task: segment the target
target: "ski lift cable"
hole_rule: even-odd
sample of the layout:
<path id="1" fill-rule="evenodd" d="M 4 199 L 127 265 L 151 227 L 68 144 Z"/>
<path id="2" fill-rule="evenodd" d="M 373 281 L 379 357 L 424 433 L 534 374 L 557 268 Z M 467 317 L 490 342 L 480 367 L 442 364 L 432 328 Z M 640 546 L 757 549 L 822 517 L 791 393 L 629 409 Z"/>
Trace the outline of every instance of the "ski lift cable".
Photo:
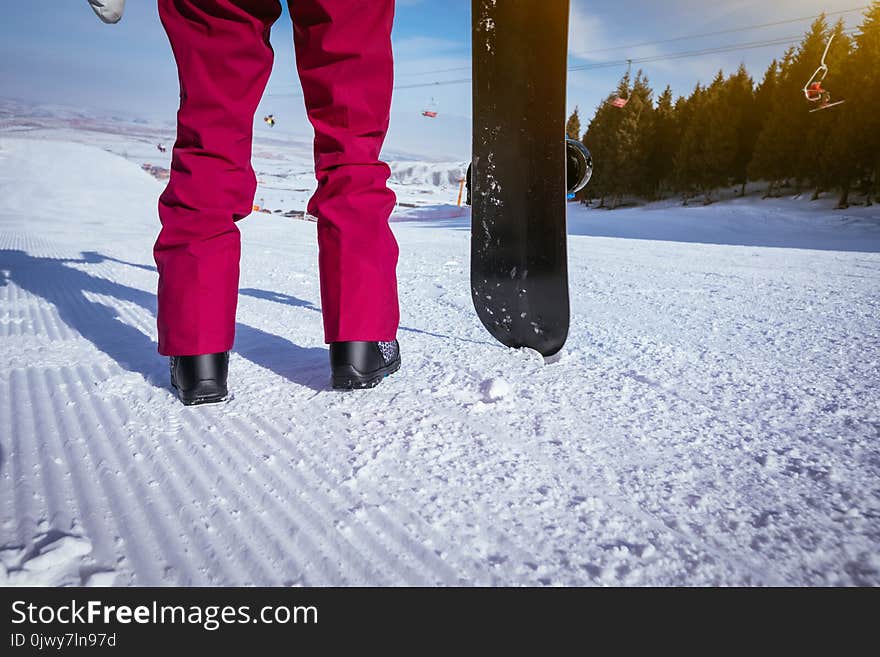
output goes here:
<path id="1" fill-rule="evenodd" d="M 649 41 L 626 45 L 609 47 L 578 52 L 570 54 L 576 57 L 654 45 L 658 45 L 676 42 L 749 31 L 814 20 L 823 15 L 827 17 L 864 11 L 870 6 L 862 6 L 850 9 L 828 12 L 821 14 L 778 21 L 710 32 L 679 36 L 661 40 Z M 402 74 L 397 77 L 410 77 L 470 70 L 471 66 L 464 66 Z"/>
<path id="2" fill-rule="evenodd" d="M 782 38 L 717 47 L 637 58 L 599 62 L 572 66 L 568 68 L 569 72 L 615 68 L 631 64 L 642 64 L 719 54 L 783 45 L 797 45 L 801 41 L 802 35 Z M 395 85 L 394 90 L 403 90 L 447 86 L 473 82 L 471 77 L 443 80 Z M 302 93 L 293 92 L 265 94 L 268 96 L 302 98 Z M 860 28 L 854 28 L 843 32 L 848 36 L 852 36 L 858 33 Z"/>
<path id="3" fill-rule="evenodd" d="M 865 11 L 870 6 L 863 6 L 850 9 L 837 11 L 816 15 L 771 22 L 762 24 L 682 36 L 661 40 L 637 43 L 623 46 L 617 46 L 585 51 L 578 53 L 570 53 L 574 56 L 593 54 L 641 47 L 709 37 L 767 28 L 807 21 L 816 19 L 823 15 L 827 17 Z"/>
<path id="4" fill-rule="evenodd" d="M 732 52 L 781 45 L 794 45 L 800 42 L 801 36 L 793 36 L 785 38 L 725 46 L 646 57 L 593 63 L 568 67 L 569 72 L 621 67 L 625 65 L 649 63 Z M 471 82 L 472 78 L 462 78 L 458 79 L 408 84 L 395 86 L 395 90 L 422 88 L 466 83 Z M 844 33 L 851 35 L 858 30 L 852 30 Z"/>
<path id="5" fill-rule="evenodd" d="M 785 38 L 740 44 L 735 44 L 710 48 L 632 59 L 633 63 L 640 64 L 717 54 L 782 45 L 797 45 L 802 37 L 794 36 Z M 617 61 L 615 62 L 602 62 L 591 64 L 578 65 L 569 67 L 568 71 L 579 71 L 613 67 L 618 67 L 628 63 L 628 61 Z M 857 30 L 844 31 L 848 36 L 852 36 Z"/>

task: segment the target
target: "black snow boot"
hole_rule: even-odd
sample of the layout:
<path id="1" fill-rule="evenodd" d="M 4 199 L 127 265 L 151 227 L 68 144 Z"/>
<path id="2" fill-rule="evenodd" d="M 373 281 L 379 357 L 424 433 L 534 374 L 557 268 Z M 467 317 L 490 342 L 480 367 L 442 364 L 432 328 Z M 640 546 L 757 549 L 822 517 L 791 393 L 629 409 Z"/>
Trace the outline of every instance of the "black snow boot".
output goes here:
<path id="1" fill-rule="evenodd" d="M 171 356 L 170 361 L 171 384 L 177 390 L 178 396 L 182 403 L 188 406 L 192 405 L 216 403 L 224 401 L 228 398 L 227 381 L 229 357 L 229 351 L 220 353 L 190 356 Z"/>
<path id="2" fill-rule="evenodd" d="M 330 358 L 332 374 L 332 384 L 334 389 L 358 389 L 375 387 L 387 376 L 397 371 L 401 364 L 399 343 L 396 340 L 389 342 L 355 341 L 330 343 Z"/>

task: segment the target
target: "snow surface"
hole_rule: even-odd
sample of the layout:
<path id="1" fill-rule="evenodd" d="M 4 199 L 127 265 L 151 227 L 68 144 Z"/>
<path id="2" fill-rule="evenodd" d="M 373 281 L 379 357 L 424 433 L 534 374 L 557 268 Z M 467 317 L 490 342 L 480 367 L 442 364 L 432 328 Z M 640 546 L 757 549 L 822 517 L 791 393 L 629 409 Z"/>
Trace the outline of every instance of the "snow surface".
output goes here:
<path id="1" fill-rule="evenodd" d="M 609 212 L 570 206 L 572 335 L 561 357 L 548 365 L 536 354 L 505 349 L 492 341 L 477 321 L 469 296 L 467 212 L 457 208 L 449 164 L 418 164 L 392 184 L 423 207 L 400 209 L 393 227 L 401 245 L 402 370 L 371 391 L 340 393 L 329 390 L 327 355 L 321 332 L 314 223 L 258 213 L 241 224 L 244 244 L 239 322 L 230 375 L 234 398 L 223 406 L 183 408 L 168 388 L 167 362 L 155 353 L 155 205 L 163 184 L 139 168 L 153 143 L 132 135 L 41 125 L 0 135 L 0 584 L 152 585 L 325 584 L 701 585 L 876 584 L 880 582 L 880 348 L 880 217 L 876 208 L 831 213 L 827 201 L 745 201 L 687 210 L 669 204 Z M 289 193 L 306 185 L 310 151 L 294 144 L 279 153 L 260 141 L 257 168 Z"/>

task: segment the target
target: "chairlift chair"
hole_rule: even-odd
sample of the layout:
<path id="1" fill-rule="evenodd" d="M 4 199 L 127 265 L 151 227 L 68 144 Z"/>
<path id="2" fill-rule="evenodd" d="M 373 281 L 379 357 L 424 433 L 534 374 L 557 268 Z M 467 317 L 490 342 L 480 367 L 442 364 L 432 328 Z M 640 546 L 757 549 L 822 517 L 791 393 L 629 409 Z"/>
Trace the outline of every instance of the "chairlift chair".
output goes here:
<path id="1" fill-rule="evenodd" d="M 438 118 L 438 112 L 437 103 L 435 99 L 431 98 L 425 109 L 421 113 L 423 117 L 430 118 Z"/>
<path id="2" fill-rule="evenodd" d="M 811 113 L 819 111 L 843 104 L 844 100 L 835 102 L 831 102 L 831 94 L 824 86 L 824 82 L 829 72 L 829 68 L 826 63 L 826 58 L 836 35 L 832 35 L 827 44 L 819 67 L 807 82 L 803 89 L 804 96 L 810 103 L 819 103 L 819 106 L 811 110 Z"/>
<path id="3" fill-rule="evenodd" d="M 622 97 L 618 92 L 611 101 L 611 105 L 616 108 L 622 109 L 626 107 L 630 99 L 631 94 L 626 97 Z M 631 74 L 632 60 L 628 58 L 627 63 L 628 65 L 626 77 L 628 81 Z"/>

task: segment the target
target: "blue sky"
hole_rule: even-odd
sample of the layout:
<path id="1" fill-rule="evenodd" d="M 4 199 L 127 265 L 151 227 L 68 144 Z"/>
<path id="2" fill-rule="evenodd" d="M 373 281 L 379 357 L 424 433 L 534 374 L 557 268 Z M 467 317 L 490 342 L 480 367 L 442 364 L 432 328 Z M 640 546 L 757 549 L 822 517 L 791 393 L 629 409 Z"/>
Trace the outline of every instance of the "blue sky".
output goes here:
<path id="1" fill-rule="evenodd" d="M 173 59 L 156 12 L 156 3 L 150 0 L 129 0 L 125 19 L 116 26 L 103 25 L 94 17 L 84 0 L 57 2 L 8 2 L 0 29 L 0 96 L 162 120 L 173 120 L 178 91 Z M 633 44 L 809 16 L 825 11 L 841 11 L 868 4 L 868 0 L 630 0 L 572 0 L 570 64 L 577 65 L 658 55 L 800 35 L 808 28 L 809 21 L 738 33 L 638 47 L 620 47 Z M 398 0 L 394 37 L 398 85 L 468 77 L 470 46 L 470 0 Z M 392 138 L 403 148 L 415 149 L 419 139 L 447 145 L 450 153 L 459 154 L 469 138 L 470 92 L 468 83 L 424 89 L 400 89 L 395 92 Z M 686 93 L 699 81 L 710 80 L 720 67 L 730 71 L 743 60 L 754 76 L 759 77 L 770 61 L 786 49 L 780 46 L 653 63 L 643 65 L 656 90 L 670 83 L 676 93 Z M 275 112 L 280 128 L 304 134 L 308 131 L 294 68 L 290 19 L 286 11 L 273 30 L 272 39 L 276 54 L 275 67 L 260 112 Z M 621 66 L 569 74 L 569 109 L 579 104 L 589 116 L 626 70 Z M 441 117 L 430 124 L 418 111 L 434 97 Z M 850 26 L 859 23 L 859 12 L 843 15 Z M 444 74 L 424 72 L 457 69 Z"/>

